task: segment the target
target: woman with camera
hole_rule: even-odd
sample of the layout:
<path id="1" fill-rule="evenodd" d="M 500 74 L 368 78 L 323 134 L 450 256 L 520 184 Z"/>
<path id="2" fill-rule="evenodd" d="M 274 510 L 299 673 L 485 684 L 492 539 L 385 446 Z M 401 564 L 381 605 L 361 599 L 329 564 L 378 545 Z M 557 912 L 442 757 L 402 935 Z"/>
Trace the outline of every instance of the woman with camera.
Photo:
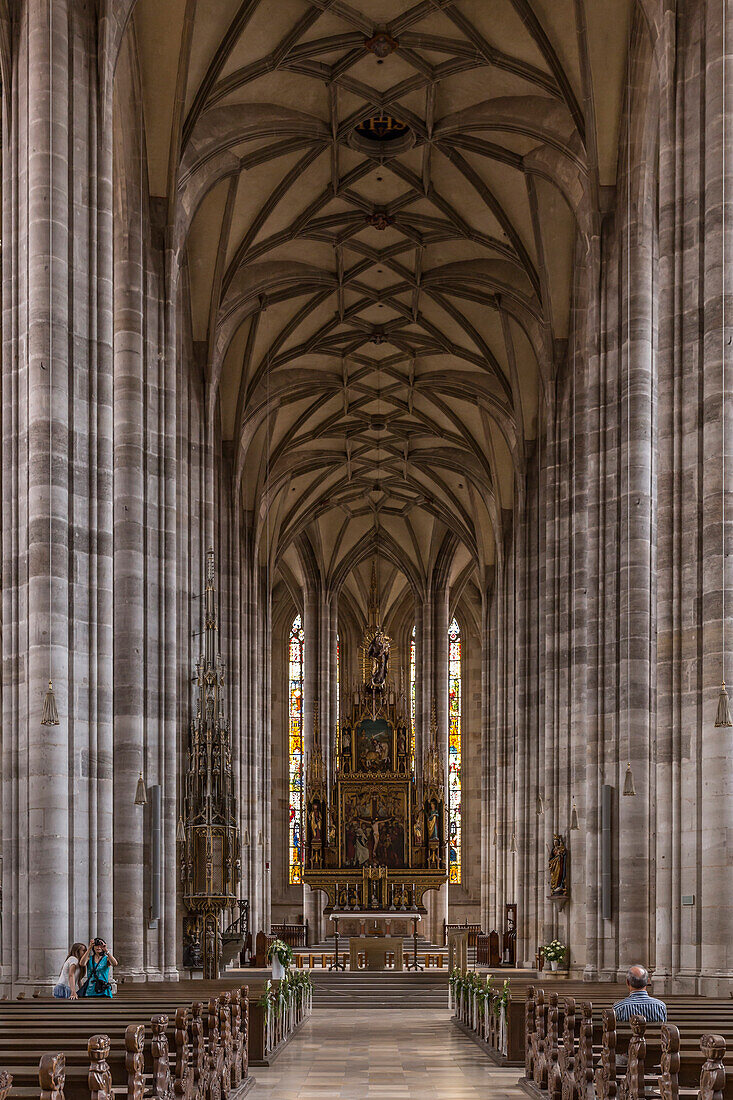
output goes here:
<path id="1" fill-rule="evenodd" d="M 102 938 L 98 937 L 90 941 L 89 947 L 81 960 L 81 964 L 86 966 L 86 978 L 82 986 L 79 990 L 79 995 L 86 997 L 112 997 L 112 988 L 110 980 L 110 967 L 118 966 L 116 958 L 108 952 L 106 943 Z"/>

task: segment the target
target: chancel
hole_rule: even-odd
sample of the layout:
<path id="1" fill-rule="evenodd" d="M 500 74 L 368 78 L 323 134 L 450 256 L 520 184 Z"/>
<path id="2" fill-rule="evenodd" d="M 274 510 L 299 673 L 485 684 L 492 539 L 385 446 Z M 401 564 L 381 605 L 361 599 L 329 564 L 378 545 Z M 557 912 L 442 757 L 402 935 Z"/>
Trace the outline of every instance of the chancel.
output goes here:
<path id="1" fill-rule="evenodd" d="M 326 895 L 323 915 L 341 923 L 342 931 L 365 932 L 367 921 L 374 933 L 406 928 L 402 915 L 410 913 L 414 922 L 426 915 L 425 894 L 442 886 L 447 880 L 447 835 L 450 827 L 445 803 L 443 758 L 439 747 L 436 712 L 434 703 L 424 771 L 415 772 L 412 729 L 404 687 L 400 692 L 388 676 L 391 643 L 380 623 L 377 572 L 373 562 L 370 596 L 370 621 L 360 648 L 363 678 L 347 691 L 335 749 L 335 776 L 331 791 L 326 789 L 326 770 L 316 713 L 313 748 L 306 769 L 306 819 L 304 883 Z"/>
<path id="2" fill-rule="evenodd" d="M 0 1100 L 112 1100 L 113 1091 L 163 1100 L 238 1100 L 251 1089 L 270 1096 L 460 1097 L 537 1093 L 533 1100 L 644 1100 L 644 1095 L 731 1100 L 733 901 L 732 659 L 733 629 L 733 275 L 733 0 L 0 0 L 0 136 L 2 143 L 2 525 L 0 796 Z"/>

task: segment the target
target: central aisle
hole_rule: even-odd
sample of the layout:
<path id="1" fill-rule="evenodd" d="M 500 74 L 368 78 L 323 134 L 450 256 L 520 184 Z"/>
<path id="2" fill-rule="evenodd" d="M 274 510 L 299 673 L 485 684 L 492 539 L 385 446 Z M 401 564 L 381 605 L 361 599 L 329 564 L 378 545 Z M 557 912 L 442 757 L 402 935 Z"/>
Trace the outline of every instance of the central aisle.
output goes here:
<path id="1" fill-rule="evenodd" d="M 271 1067 L 256 1067 L 251 1070 L 257 1081 L 252 1100 L 427 1100 L 517 1100 L 524 1095 L 516 1084 L 521 1072 L 520 1068 L 503 1069 L 493 1066 L 479 1048 L 450 1022 L 448 1010 L 314 1010 L 313 1015 Z"/>

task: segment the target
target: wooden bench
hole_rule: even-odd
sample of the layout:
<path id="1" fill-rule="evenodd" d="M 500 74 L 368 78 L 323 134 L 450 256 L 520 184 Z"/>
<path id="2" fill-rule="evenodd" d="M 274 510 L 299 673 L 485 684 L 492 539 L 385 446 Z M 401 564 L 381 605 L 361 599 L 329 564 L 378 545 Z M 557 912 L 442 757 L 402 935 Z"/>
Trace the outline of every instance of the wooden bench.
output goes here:
<path id="1" fill-rule="evenodd" d="M 47 1081 L 40 1094 L 58 1092 L 54 1080 L 63 1074 L 65 1100 L 89 1100 L 90 1091 L 100 1100 L 122 1093 L 130 1100 L 177 1100 L 226 1100 L 235 1092 L 243 1094 L 254 1083 L 248 1076 L 248 989 L 226 990 L 210 998 L 207 1004 L 171 1004 L 172 1013 L 156 1012 L 149 1024 L 128 1022 L 131 1014 L 143 1015 L 144 1000 L 118 1003 L 106 1000 L 50 1002 L 34 1001 L 0 1003 L 0 1066 L 12 1067 L 12 1100 L 38 1096 L 39 1072 Z M 152 998 L 148 989 L 148 1008 L 160 1008 L 159 998 Z M 50 1055 L 38 1050 L 40 1046 L 52 1049 Z"/>
<path id="2" fill-rule="evenodd" d="M 648 1096 L 677 1100 L 681 1089 L 697 1095 L 705 1066 L 706 1079 L 717 1074 L 708 1065 L 719 1046 L 710 1042 L 712 1034 L 722 1043 L 721 1065 L 725 1056 L 727 1042 L 733 1041 L 733 1009 L 730 1002 L 684 998 L 667 1005 L 675 1020 L 675 1024 L 648 1024 L 640 1015 L 617 1027 L 614 1009 L 584 1002 L 579 1013 L 573 996 L 560 1001 L 557 992 L 551 992 L 546 1001 L 544 989 L 530 989 L 525 1004 L 526 1033 L 524 1090 L 540 1098 L 544 1092 L 554 1100 L 586 1100 L 593 1095 L 598 1100 L 642 1100 Z M 730 1069 L 724 1075 L 724 1097 L 733 1097 Z"/>

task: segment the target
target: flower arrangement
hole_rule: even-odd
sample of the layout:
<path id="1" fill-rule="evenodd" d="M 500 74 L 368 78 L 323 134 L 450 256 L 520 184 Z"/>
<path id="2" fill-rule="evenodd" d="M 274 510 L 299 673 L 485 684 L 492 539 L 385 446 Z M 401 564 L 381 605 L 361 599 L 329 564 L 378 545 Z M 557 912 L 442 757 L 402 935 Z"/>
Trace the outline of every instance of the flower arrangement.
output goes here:
<path id="1" fill-rule="evenodd" d="M 288 970 L 293 961 L 293 953 L 291 947 L 286 943 L 279 939 L 275 939 L 269 946 L 267 950 L 267 962 L 272 963 L 273 958 L 277 958 L 284 969 Z"/>
<path id="2" fill-rule="evenodd" d="M 453 1001 L 457 1004 L 459 995 L 466 997 L 476 993 L 479 1016 L 492 1013 L 499 1019 L 503 1010 L 506 1010 L 510 998 L 509 981 L 505 980 L 500 992 L 493 988 L 493 975 L 488 975 L 484 980 L 480 974 L 473 972 L 462 974 L 455 968 L 448 977 Z"/>
<path id="3" fill-rule="evenodd" d="M 540 949 L 540 953 L 547 962 L 560 962 L 564 957 L 568 948 L 556 939 L 547 944 Z"/>
<path id="4" fill-rule="evenodd" d="M 274 1017 L 279 1019 L 286 1009 L 291 995 L 302 1004 L 308 992 L 313 989 L 313 984 L 310 971 L 286 971 L 285 977 L 274 983 L 268 979 L 265 984 L 262 996 L 257 1003 L 264 1008 L 271 1006 Z"/>

